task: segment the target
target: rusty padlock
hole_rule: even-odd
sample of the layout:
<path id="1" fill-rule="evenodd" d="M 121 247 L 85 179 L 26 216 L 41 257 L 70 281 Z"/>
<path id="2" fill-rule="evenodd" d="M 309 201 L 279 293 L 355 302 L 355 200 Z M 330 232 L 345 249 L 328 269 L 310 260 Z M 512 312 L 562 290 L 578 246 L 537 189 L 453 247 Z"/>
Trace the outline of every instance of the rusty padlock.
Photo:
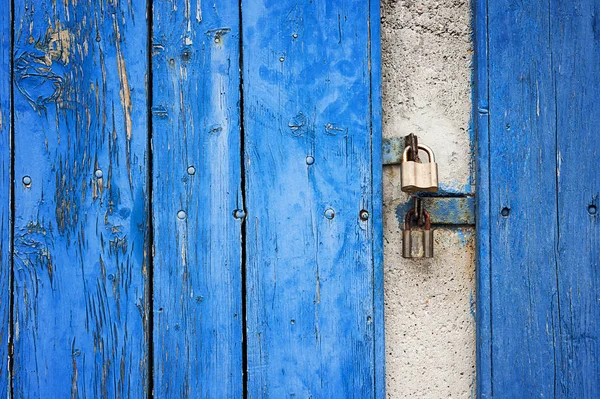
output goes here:
<path id="1" fill-rule="evenodd" d="M 425 145 L 419 144 L 417 148 L 427 153 L 429 159 L 428 163 L 417 162 L 408 160 L 408 154 L 412 148 L 408 146 L 404 148 L 401 170 L 402 175 L 401 182 L 401 191 L 411 193 L 420 191 L 431 192 L 436 192 L 438 189 L 438 167 L 432 149 Z"/>
<path id="2" fill-rule="evenodd" d="M 422 211 L 425 218 L 424 229 L 412 229 L 411 225 L 415 214 L 415 208 L 409 210 L 405 216 L 402 249 L 402 256 L 405 258 L 433 258 L 433 247 L 434 243 L 433 230 L 431 230 L 430 214 L 424 208 Z"/>

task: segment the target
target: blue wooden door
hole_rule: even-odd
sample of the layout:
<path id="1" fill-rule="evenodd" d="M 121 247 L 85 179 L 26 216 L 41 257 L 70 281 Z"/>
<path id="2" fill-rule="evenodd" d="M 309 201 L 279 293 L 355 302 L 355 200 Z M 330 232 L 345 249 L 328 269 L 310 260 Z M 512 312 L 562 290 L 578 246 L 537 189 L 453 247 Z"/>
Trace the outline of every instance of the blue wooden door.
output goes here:
<path id="1" fill-rule="evenodd" d="M 0 3 L 0 287 L 0 397 L 144 398 L 384 397 L 383 287 L 382 268 L 379 13 L 378 2 L 290 1 L 85 1 L 63 2 L 29 0 Z"/>
<path id="2" fill-rule="evenodd" d="M 600 307 L 599 240 L 600 146 L 598 97 L 600 92 L 600 3 L 593 0 L 566 2 L 557 0 L 520 2 L 478 0 L 476 10 L 477 89 L 475 112 L 478 127 L 479 209 L 478 390 L 482 398 L 600 398 Z"/>

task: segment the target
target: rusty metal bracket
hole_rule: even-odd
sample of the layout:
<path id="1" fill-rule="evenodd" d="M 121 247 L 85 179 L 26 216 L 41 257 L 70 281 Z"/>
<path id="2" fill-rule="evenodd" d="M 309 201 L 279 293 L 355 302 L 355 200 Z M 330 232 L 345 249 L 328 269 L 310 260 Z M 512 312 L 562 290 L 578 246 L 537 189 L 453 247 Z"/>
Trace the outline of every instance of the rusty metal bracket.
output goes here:
<path id="1" fill-rule="evenodd" d="M 383 165 L 392 165 L 401 164 L 402 162 L 403 153 L 405 146 L 404 138 L 389 138 L 387 139 L 383 139 L 382 143 L 383 147 Z"/>
<path id="2" fill-rule="evenodd" d="M 460 197 L 421 197 L 422 207 L 429 212 L 431 220 L 431 224 L 436 225 L 475 225 L 475 198 L 471 196 L 464 196 Z M 404 218 L 407 212 L 414 207 L 413 201 L 400 204 L 396 208 L 396 216 L 400 224 L 404 225 Z"/>

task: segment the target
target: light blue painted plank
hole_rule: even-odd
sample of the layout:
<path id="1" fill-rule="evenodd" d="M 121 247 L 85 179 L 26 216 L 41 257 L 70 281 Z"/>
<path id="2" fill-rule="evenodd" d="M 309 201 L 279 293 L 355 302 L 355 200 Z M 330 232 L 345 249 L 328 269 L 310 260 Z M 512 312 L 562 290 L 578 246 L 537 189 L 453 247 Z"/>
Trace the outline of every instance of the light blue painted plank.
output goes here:
<path id="1" fill-rule="evenodd" d="M 479 301 L 490 301 L 491 317 L 491 382 L 483 387 L 496 398 L 554 397 L 559 391 L 557 378 L 563 361 L 559 346 L 560 335 L 557 279 L 559 232 L 557 220 L 557 181 L 556 114 L 551 31 L 553 20 L 560 17 L 553 14 L 547 1 L 516 2 L 509 0 L 488 3 L 489 130 L 489 181 L 491 185 L 489 220 L 491 230 L 490 239 L 490 298 L 480 297 Z"/>
<path id="2" fill-rule="evenodd" d="M 154 268 L 154 394 L 162 398 L 241 398 L 243 389 L 242 368 L 242 350 L 241 213 L 235 209 L 243 210 L 241 186 L 239 35 L 239 7 L 237 1 L 206 2 L 206 0 L 155 2 L 153 13 L 153 96 L 152 100 Z"/>
<path id="3" fill-rule="evenodd" d="M 9 379 L 8 356 L 10 325 L 10 305 L 11 251 L 12 247 L 11 230 L 11 136 L 11 56 L 11 2 L 5 1 L 0 3 L 0 397 L 7 397 L 9 390 Z"/>
<path id="4" fill-rule="evenodd" d="M 373 307 L 381 305 L 381 272 L 380 239 L 381 233 L 380 186 L 372 181 L 380 175 L 381 155 L 379 133 L 379 99 L 372 99 L 372 90 L 378 93 L 378 75 L 372 82 L 370 72 L 371 51 L 370 42 L 370 7 L 368 2 L 333 2 L 321 0 L 309 2 L 264 0 L 242 3 L 246 201 L 248 215 L 246 220 L 248 361 L 248 397 L 310 397 L 374 397 L 383 393 L 382 378 L 381 350 L 375 336 L 381 338 L 382 311 Z M 370 216 L 363 221 L 360 216 L 363 209 Z"/>
<path id="5" fill-rule="evenodd" d="M 557 248 L 558 268 L 557 272 L 558 288 L 557 292 L 559 323 L 557 327 L 556 346 L 560 361 L 557 365 L 555 398 L 600 398 L 600 223 L 598 211 L 600 207 L 600 134 L 598 127 L 600 112 L 598 105 L 600 93 L 600 2 L 592 0 L 584 0 L 577 2 L 564 2 L 553 0 L 550 5 L 553 65 L 557 113 L 557 160 L 559 242 Z"/>
<path id="6" fill-rule="evenodd" d="M 19 4 L 15 11 L 15 85 L 15 249 L 14 397 L 43 398 L 50 396 L 92 398 L 110 397 L 139 398 L 146 396 L 148 368 L 147 313 L 147 188 L 146 184 L 147 138 L 147 29 L 145 1 L 114 2 L 94 1 L 61 2 L 29 0 Z"/>

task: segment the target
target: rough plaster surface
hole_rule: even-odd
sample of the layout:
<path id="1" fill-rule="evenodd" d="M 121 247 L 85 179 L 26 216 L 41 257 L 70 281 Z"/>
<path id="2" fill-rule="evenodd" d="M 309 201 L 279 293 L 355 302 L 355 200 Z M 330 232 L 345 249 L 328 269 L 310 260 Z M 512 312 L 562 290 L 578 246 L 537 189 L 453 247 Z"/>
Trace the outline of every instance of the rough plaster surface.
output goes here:
<path id="1" fill-rule="evenodd" d="M 389 398 L 468 398 L 474 396 L 475 382 L 475 345 L 474 298 L 475 293 L 474 230 L 470 228 L 438 228 L 435 234 L 435 257 L 431 260 L 404 260 L 401 256 L 401 228 L 395 214 L 396 207 L 408 199 L 400 190 L 400 168 L 396 166 L 384 168 L 384 229 L 387 394 Z M 461 0 L 382 0 L 383 114 L 383 137 L 400 137 L 415 132 L 421 141 L 434 149 L 439 167 L 440 181 L 458 190 L 470 190 L 471 163 L 469 133 L 471 98 L 470 80 L 472 52 L 470 2 Z"/>
<path id="2" fill-rule="evenodd" d="M 382 46 L 384 107 L 383 112 L 383 128 L 385 137 L 400 137 L 414 132 L 425 143 L 433 147 L 439 164 L 440 181 L 462 190 L 468 184 L 471 169 L 469 132 L 471 89 L 470 81 L 472 54 L 470 2 L 463 0 L 382 0 Z"/>

